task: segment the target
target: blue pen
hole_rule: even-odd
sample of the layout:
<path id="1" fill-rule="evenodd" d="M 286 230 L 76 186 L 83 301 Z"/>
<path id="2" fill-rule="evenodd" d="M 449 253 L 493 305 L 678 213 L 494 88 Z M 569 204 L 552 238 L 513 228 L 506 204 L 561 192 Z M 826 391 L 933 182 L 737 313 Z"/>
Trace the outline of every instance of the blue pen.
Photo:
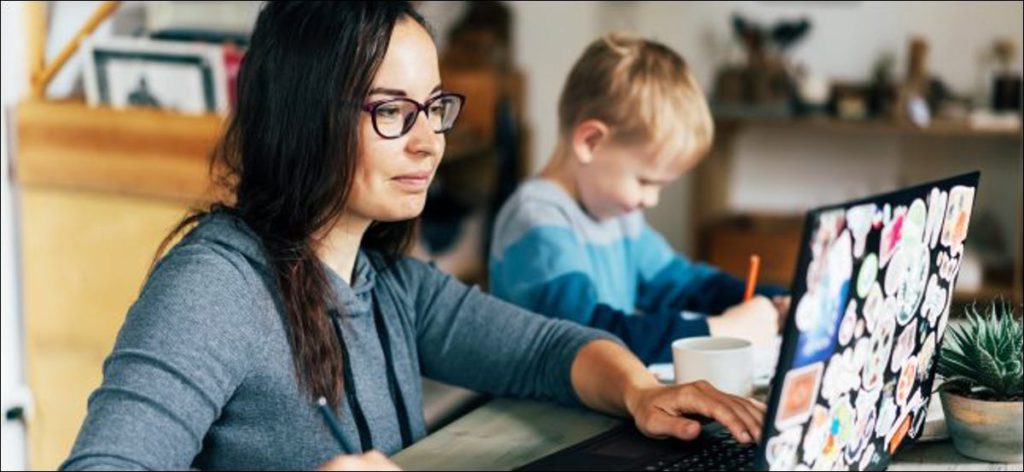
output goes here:
<path id="1" fill-rule="evenodd" d="M 330 408 L 325 398 L 321 396 L 317 401 L 318 406 L 329 428 L 345 454 L 353 454 L 359 452 L 349 444 L 343 433 L 339 422 Z"/>

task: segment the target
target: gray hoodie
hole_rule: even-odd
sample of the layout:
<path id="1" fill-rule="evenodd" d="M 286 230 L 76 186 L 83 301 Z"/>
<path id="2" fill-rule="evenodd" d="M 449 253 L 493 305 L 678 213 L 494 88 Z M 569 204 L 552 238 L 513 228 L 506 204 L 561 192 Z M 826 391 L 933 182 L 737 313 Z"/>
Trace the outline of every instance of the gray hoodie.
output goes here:
<path id="1" fill-rule="evenodd" d="M 298 387 L 283 311 L 259 241 L 241 219 L 222 213 L 208 216 L 161 260 L 126 317 L 112 352 L 103 365 L 103 384 L 89 397 L 88 414 L 63 469 L 181 469 L 310 469 L 343 452 L 313 403 Z M 390 264 L 377 253 L 361 252 L 357 258 L 351 286 L 326 267 L 338 302 L 331 315 L 345 352 L 346 394 L 337 413 L 348 442 L 358 449 L 374 448 L 391 455 L 425 435 L 420 375 L 491 394 L 548 399 L 571 405 L 579 403 L 570 382 L 571 363 L 582 346 L 592 340 L 615 338 L 573 323 L 548 319 L 493 298 L 411 257 Z"/>

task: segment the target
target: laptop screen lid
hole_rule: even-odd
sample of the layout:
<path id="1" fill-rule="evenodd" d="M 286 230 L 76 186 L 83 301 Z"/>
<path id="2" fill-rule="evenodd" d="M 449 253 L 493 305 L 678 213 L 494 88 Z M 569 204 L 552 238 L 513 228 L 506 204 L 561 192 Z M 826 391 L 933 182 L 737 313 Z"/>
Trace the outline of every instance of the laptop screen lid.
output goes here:
<path id="1" fill-rule="evenodd" d="M 769 397 L 769 407 L 756 460 L 757 469 L 792 470 L 796 468 L 860 470 L 884 469 L 898 450 L 921 434 L 932 390 L 935 359 L 947 322 L 954 286 L 964 253 L 964 244 L 980 173 L 975 172 L 854 201 L 810 210 L 806 216 L 799 257 L 791 287 L 792 302 L 785 325 L 782 346 Z"/>

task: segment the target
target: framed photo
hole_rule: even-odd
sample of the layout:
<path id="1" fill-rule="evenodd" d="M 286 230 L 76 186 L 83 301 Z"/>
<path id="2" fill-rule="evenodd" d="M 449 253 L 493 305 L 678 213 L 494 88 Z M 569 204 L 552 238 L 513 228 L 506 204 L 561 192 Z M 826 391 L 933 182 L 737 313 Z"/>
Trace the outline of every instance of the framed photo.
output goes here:
<path id="1" fill-rule="evenodd" d="M 139 38 L 109 38 L 95 41 L 87 40 L 83 45 L 86 99 L 91 107 L 103 105 L 120 109 L 132 107 L 149 107 L 189 114 L 224 113 L 228 111 L 227 83 L 223 48 L 219 45 L 171 41 L 161 41 Z"/>

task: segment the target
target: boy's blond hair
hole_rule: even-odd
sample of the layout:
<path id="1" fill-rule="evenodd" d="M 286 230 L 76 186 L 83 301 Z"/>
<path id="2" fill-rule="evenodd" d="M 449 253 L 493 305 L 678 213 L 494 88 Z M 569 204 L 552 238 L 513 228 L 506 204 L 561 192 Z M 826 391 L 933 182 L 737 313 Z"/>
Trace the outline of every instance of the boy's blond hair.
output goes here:
<path id="1" fill-rule="evenodd" d="M 653 143 L 660 149 L 676 157 L 688 157 L 705 153 L 713 140 L 713 123 L 704 95 L 682 57 L 661 43 L 619 33 L 612 33 L 592 42 L 573 66 L 560 97 L 558 110 L 560 138 L 568 142 L 575 126 L 586 120 L 597 119 L 613 128 L 614 138 L 621 142 L 636 142 Z"/>

